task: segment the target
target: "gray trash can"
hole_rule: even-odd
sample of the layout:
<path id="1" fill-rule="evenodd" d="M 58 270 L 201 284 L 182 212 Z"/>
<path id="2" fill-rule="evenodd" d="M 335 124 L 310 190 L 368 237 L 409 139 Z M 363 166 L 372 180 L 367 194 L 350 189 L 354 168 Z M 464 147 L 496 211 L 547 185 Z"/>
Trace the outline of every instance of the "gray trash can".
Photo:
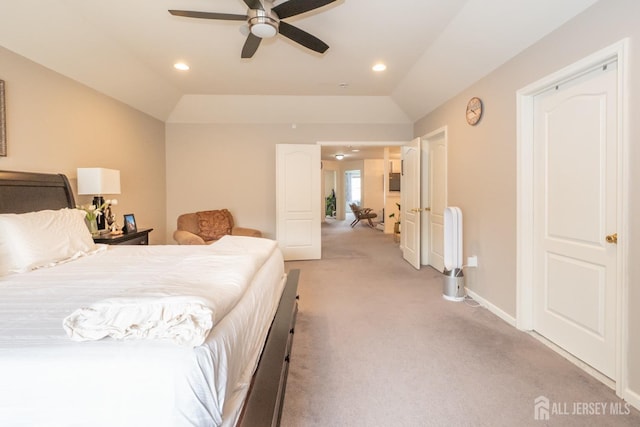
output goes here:
<path id="1" fill-rule="evenodd" d="M 464 300 L 465 296 L 464 274 L 461 268 L 455 268 L 452 270 L 445 269 L 443 273 L 443 298 L 444 298 L 450 301 L 460 301 Z"/>

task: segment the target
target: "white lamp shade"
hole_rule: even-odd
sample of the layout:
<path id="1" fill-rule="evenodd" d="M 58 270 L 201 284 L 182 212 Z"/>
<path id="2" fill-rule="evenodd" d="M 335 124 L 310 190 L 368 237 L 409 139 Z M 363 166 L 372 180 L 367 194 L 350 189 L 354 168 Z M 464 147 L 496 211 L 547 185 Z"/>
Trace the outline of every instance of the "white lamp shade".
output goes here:
<path id="1" fill-rule="evenodd" d="M 120 171 L 111 169 L 99 168 L 77 168 L 78 188 L 78 195 L 95 195 L 116 194 L 120 194 Z"/>

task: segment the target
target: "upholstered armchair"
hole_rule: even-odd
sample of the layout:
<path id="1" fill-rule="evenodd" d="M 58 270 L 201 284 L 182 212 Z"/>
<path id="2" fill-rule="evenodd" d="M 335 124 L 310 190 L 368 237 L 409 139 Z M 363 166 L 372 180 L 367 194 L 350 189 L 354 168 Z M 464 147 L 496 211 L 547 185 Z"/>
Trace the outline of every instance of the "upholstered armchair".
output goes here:
<path id="1" fill-rule="evenodd" d="M 377 214 L 373 212 L 371 208 L 362 208 L 355 203 L 351 203 L 350 206 L 354 214 L 354 219 L 350 225 L 353 228 L 356 224 L 360 222 L 360 220 L 366 219 L 370 227 L 374 228 L 375 226 L 372 221 L 372 219 L 376 218 Z"/>
<path id="2" fill-rule="evenodd" d="M 221 209 L 182 214 L 177 218 L 177 229 L 173 235 L 174 239 L 181 245 L 196 245 L 211 244 L 225 235 L 237 235 L 255 237 L 261 237 L 262 233 L 258 230 L 248 228 L 236 227 L 231 214 L 227 209 Z"/>

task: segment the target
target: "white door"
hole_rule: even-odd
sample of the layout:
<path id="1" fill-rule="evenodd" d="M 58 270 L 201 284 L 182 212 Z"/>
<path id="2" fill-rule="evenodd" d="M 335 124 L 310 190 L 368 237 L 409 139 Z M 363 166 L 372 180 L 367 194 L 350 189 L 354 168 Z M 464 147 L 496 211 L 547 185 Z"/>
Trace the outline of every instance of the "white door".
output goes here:
<path id="1" fill-rule="evenodd" d="M 444 211 L 447 205 L 447 157 L 445 133 L 443 131 L 428 139 L 429 161 L 429 211 L 426 212 L 426 223 L 429 229 L 428 264 L 443 273 L 444 268 Z"/>
<path id="2" fill-rule="evenodd" d="M 321 259 L 321 170 L 320 145 L 278 144 L 276 148 L 276 238 L 286 260 Z"/>
<path id="3" fill-rule="evenodd" d="M 401 243 L 404 259 L 408 261 L 415 269 L 420 269 L 420 242 L 421 234 L 420 229 L 421 223 L 420 174 L 421 142 L 421 138 L 416 138 L 408 145 L 402 147 L 401 202 Z"/>
<path id="4" fill-rule="evenodd" d="M 613 240 L 617 224 L 616 175 L 618 166 L 616 149 L 617 103 L 616 66 L 615 62 L 548 90 L 534 98 L 534 309 L 534 330 L 610 378 L 615 378 L 616 312 L 616 274 L 617 250 L 614 242 L 607 242 L 607 235 Z"/>

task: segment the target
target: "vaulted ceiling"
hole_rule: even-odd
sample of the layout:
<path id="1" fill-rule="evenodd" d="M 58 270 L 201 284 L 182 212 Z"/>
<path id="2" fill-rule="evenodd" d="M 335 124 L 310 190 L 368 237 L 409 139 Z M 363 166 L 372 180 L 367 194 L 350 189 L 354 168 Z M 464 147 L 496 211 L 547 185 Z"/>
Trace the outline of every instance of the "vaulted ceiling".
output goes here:
<path id="1" fill-rule="evenodd" d="M 276 123 L 281 122 L 412 123 L 473 83 L 598 0 L 339 0 L 312 11 L 285 20 L 326 42 L 331 47 L 323 54 L 313 52 L 280 35 L 263 41 L 252 59 L 241 59 L 240 54 L 245 41 L 247 28 L 245 22 L 198 19 L 171 16 L 168 9 L 245 14 L 248 8 L 243 0 L 3 0 L 0 4 L 0 45 L 164 121 L 175 122 Z M 379 61 L 386 63 L 387 71 L 375 74 L 370 68 Z M 172 65 L 179 61 L 188 63 L 190 71 L 177 71 Z"/>

